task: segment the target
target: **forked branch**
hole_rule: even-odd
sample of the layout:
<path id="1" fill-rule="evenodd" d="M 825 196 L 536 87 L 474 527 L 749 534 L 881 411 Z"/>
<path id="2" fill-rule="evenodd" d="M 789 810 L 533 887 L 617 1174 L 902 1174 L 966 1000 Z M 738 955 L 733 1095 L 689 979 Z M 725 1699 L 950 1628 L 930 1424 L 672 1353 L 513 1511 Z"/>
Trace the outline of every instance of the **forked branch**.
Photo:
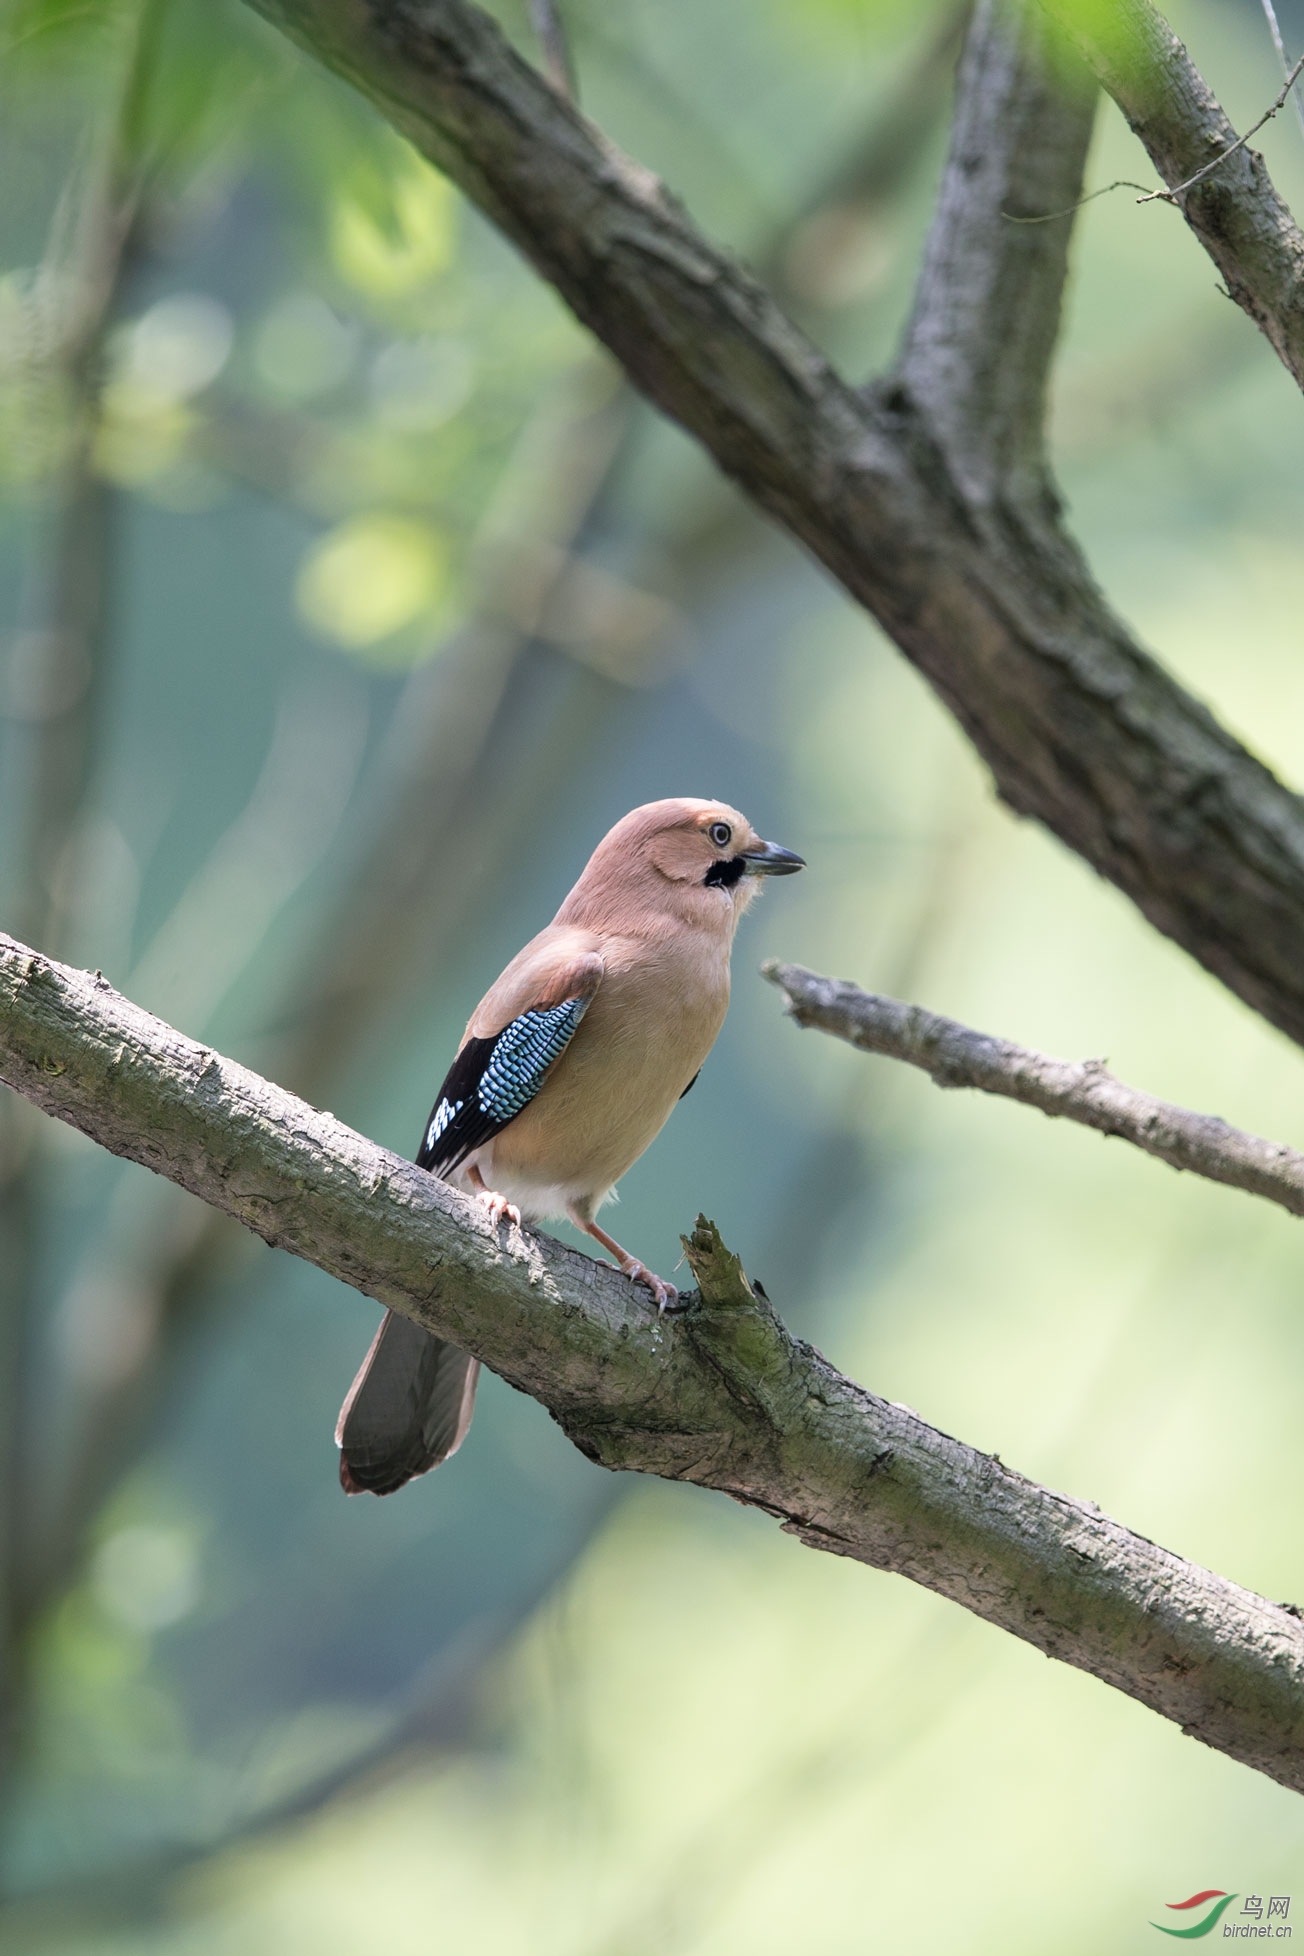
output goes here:
<path id="1" fill-rule="evenodd" d="M 931 426 L 928 406 L 900 384 L 858 392 L 841 379 L 750 275 L 697 231 L 652 175 L 622 155 L 511 49 L 493 20 L 466 0 L 250 0 L 266 15 L 366 93 L 402 133 L 464 188 L 622 361 L 635 384 L 698 439 L 753 500 L 797 537 L 876 615 L 961 721 L 1012 807 L 1036 817 L 1133 898 L 1146 916 L 1274 1023 L 1304 1044 L 1304 806 L 1137 645 L 1104 602 L 1079 554 L 1045 509 L 1037 523 L 992 523 L 967 497 Z"/>

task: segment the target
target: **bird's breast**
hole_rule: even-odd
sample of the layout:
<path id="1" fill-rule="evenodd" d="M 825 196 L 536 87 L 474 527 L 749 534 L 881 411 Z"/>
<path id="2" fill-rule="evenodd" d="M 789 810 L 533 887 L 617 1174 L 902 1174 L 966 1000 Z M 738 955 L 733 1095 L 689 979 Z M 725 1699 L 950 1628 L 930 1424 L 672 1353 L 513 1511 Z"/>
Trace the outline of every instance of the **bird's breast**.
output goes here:
<path id="1" fill-rule="evenodd" d="M 496 1187 L 509 1184 L 570 1191 L 570 1200 L 598 1202 L 649 1145 L 702 1065 L 720 1029 L 730 1000 L 727 948 L 683 938 L 663 946 L 622 939 L 602 946 L 606 974 L 575 1036 L 533 1102 L 495 1140 L 483 1170 Z"/>

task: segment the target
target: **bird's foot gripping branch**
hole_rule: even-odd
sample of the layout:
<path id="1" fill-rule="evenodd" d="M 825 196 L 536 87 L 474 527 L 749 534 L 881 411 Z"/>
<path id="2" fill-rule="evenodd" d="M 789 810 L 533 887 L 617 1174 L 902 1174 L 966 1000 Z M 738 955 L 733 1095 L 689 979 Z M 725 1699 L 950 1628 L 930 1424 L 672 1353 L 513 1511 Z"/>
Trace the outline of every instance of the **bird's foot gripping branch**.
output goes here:
<path id="1" fill-rule="evenodd" d="M 788 1330 L 708 1222 L 700 1221 L 686 1247 L 700 1290 L 681 1318 L 665 1318 L 629 1280 L 547 1237 L 492 1223 L 477 1202 L 130 1004 L 96 975 L 72 971 L 0 935 L 0 1080 L 109 1149 L 167 1176 L 258 1232 L 464 1349 L 540 1400 L 585 1453 L 606 1465 L 712 1486 L 774 1515 L 805 1543 L 906 1575 L 1056 1657 L 1099 1676 L 1226 1754 L 1304 1791 L 1304 1625 L 1291 1608 L 1265 1600 L 1134 1535 L 1090 1506 L 1045 1489 L 851 1382 Z"/>

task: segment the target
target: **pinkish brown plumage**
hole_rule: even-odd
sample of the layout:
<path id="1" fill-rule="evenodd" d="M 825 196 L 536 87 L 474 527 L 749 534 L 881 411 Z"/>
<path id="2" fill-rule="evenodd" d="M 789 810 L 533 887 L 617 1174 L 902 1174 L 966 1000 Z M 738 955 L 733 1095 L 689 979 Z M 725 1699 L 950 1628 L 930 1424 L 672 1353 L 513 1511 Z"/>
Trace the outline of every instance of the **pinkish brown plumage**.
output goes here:
<path id="1" fill-rule="evenodd" d="M 553 921 L 514 958 L 473 1013 L 429 1122 L 418 1162 L 482 1201 L 495 1221 L 566 1217 L 597 1240 L 664 1310 L 677 1294 L 597 1225 L 597 1212 L 691 1086 L 723 1023 L 729 999 L 731 946 L 738 920 L 757 892 L 759 876 L 800 869 L 802 859 L 763 841 L 738 811 L 718 802 L 675 798 L 635 808 L 604 837 Z M 341 1480 L 348 1491 L 388 1492 L 452 1455 L 470 1424 L 478 1365 L 468 1355 L 390 1313 L 382 1325 L 340 1414 Z"/>

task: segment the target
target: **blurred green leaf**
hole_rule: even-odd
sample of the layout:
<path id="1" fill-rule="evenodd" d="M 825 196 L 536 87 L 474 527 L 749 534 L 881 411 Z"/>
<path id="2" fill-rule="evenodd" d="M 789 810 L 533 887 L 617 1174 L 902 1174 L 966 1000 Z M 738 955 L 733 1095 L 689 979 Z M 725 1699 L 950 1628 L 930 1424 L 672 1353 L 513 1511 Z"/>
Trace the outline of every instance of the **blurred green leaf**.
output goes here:
<path id="1" fill-rule="evenodd" d="M 450 551 L 447 540 L 427 526 L 397 515 L 375 512 L 345 520 L 315 544 L 305 560 L 297 584 L 298 603 L 306 619 L 317 630 L 350 649 L 361 650 L 389 637 L 419 618 L 429 618 L 449 590 Z"/>

